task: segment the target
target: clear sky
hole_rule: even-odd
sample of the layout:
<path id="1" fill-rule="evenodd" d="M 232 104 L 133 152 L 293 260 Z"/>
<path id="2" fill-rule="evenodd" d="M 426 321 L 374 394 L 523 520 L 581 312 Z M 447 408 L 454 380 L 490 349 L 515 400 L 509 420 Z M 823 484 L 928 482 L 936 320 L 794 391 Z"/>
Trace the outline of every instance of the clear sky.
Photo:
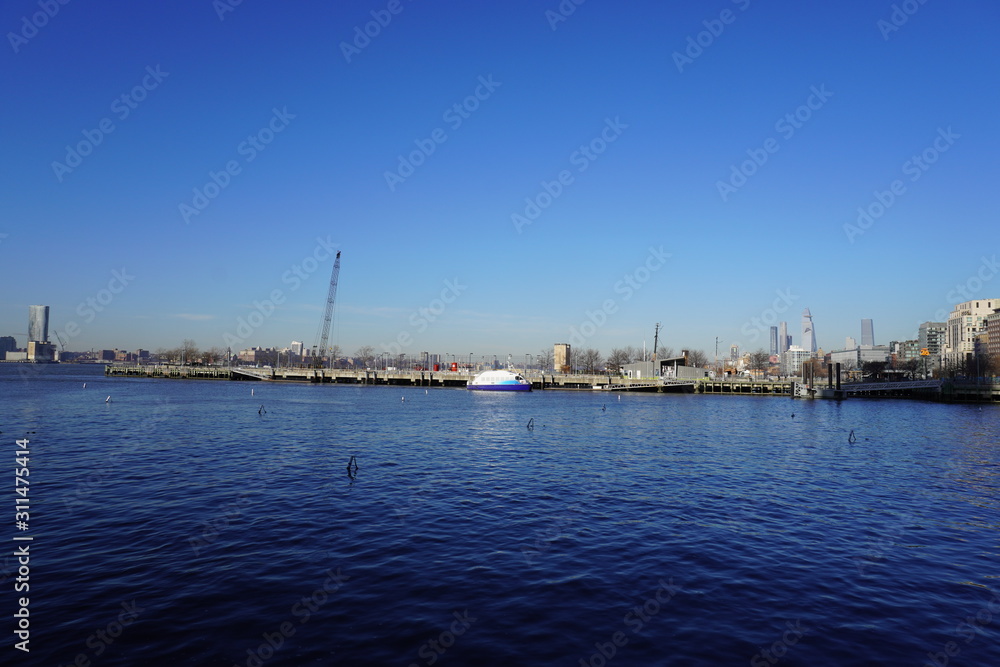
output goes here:
<path id="1" fill-rule="evenodd" d="M 838 350 L 848 335 L 860 339 L 860 319 L 873 318 L 877 344 L 916 337 L 919 322 L 940 318 L 965 297 L 1000 297 L 996 203 L 1000 6 L 990 0 L 879 2 L 610 2 L 606 0 L 467 3 L 420 0 L 333 2 L 182 0 L 170 3 L 9 0 L 2 5 L 0 168 L 0 334 L 25 339 L 29 304 L 51 305 L 51 329 L 61 332 L 69 349 L 174 347 L 187 337 L 203 348 L 316 343 L 336 248 L 343 252 L 332 341 L 349 353 L 364 345 L 412 353 L 525 355 L 560 341 L 601 349 L 652 342 L 655 322 L 662 322 L 661 344 L 706 350 L 768 347 L 767 325 L 786 319 L 798 345 L 802 309 L 812 310 L 819 347 Z"/>

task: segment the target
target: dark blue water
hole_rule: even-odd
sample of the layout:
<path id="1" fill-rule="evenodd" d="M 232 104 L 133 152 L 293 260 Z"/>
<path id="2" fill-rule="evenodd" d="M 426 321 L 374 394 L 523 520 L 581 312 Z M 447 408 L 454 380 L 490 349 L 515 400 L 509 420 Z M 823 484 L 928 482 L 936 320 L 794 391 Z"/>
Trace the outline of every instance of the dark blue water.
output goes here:
<path id="1" fill-rule="evenodd" d="M 923 665 L 1000 665 L 999 409 L 891 400 L 803 401 L 766 397 L 643 395 L 547 391 L 522 395 L 459 390 L 104 378 L 99 369 L 71 366 L 33 368 L 0 364 L 0 427 L 8 479 L 1 540 L 30 534 L 30 655 L 12 649 L 17 638 L 5 630 L 4 658 L 37 665 L 526 665 Z M 31 521 L 27 534 L 14 526 L 14 440 L 30 430 Z M 2 563 L 3 613 L 11 630 L 17 565 L 9 555 Z M 346 466 L 352 455 L 360 467 L 349 477 Z"/>

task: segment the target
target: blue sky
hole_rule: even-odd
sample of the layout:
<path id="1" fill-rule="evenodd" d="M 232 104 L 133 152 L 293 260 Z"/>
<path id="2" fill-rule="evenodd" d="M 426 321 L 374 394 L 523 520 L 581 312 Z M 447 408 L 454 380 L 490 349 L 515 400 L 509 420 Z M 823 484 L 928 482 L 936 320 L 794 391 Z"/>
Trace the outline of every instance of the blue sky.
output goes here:
<path id="1" fill-rule="evenodd" d="M 411 0 L 338 3 L 296 2 L 53 3 L 11 0 L 0 9 L 3 215 L 0 222 L 0 336 L 26 332 L 28 304 L 51 305 L 51 328 L 63 333 L 68 349 L 172 347 L 191 337 L 203 348 L 316 342 L 335 249 L 343 251 L 333 338 L 348 354 L 363 345 L 412 353 L 525 355 L 564 341 L 602 350 L 651 342 L 656 321 L 665 345 L 706 350 L 767 347 L 767 325 L 783 318 L 799 344 L 801 309 L 811 308 L 820 347 L 838 350 L 848 334 L 860 339 L 860 319 L 873 318 L 877 343 L 916 337 L 917 323 L 942 316 L 959 300 L 1000 296 L 993 263 L 998 244 L 995 198 L 1000 7 L 987 0 L 958 2 L 891 3 L 635 2 L 586 1 L 564 17 L 558 1 L 473 4 Z M 859 207 L 874 215 L 858 225 Z"/>

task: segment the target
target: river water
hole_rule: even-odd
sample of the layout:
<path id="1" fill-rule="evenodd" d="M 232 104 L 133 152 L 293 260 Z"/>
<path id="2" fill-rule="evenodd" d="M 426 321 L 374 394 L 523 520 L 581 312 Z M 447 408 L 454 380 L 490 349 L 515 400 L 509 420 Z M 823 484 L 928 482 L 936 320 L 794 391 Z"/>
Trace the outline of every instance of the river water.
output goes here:
<path id="1" fill-rule="evenodd" d="M 804 401 L 772 397 L 624 394 L 547 390 L 526 394 L 395 387 L 316 386 L 103 377 L 100 367 L 0 365 L 0 429 L 7 453 L 7 513 L 0 536 L 9 546 L 0 565 L 8 627 L 28 596 L 30 654 L 16 650 L 11 632 L 2 651 L 22 665 L 568 665 L 1000 665 L 999 408 L 893 400 Z M 30 526 L 22 532 L 15 525 L 15 439 L 30 440 Z M 30 544 L 29 591 L 15 593 L 19 566 L 13 550 Z"/>

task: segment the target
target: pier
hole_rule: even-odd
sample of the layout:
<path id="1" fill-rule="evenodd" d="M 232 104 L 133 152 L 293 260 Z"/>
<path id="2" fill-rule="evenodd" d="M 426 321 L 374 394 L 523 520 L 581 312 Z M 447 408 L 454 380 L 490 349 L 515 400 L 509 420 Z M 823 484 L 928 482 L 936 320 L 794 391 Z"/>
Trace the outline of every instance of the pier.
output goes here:
<path id="1" fill-rule="evenodd" d="M 707 394 L 729 394 L 771 396 L 781 396 L 788 397 L 792 395 L 795 389 L 795 383 L 790 380 L 777 381 L 759 380 L 744 380 L 740 379 L 722 380 L 705 379 L 699 381 L 697 392 Z"/>
<path id="2" fill-rule="evenodd" d="M 112 376 L 150 377 L 174 379 L 213 379 L 238 381 L 289 382 L 321 384 L 386 385 L 428 387 L 464 387 L 477 373 L 444 370 L 440 371 L 421 370 L 407 371 L 313 368 L 206 367 L 193 366 L 117 364 L 106 366 L 105 375 Z M 557 389 L 586 390 L 606 390 L 620 392 L 692 393 L 788 395 L 792 392 L 792 381 L 770 381 L 683 379 L 654 378 L 632 379 L 604 374 L 573 374 L 521 373 L 531 383 L 534 390 Z"/>
<path id="3" fill-rule="evenodd" d="M 715 395 L 773 396 L 809 399 L 832 399 L 841 400 L 853 397 L 917 398 L 950 402 L 1000 402 L 1000 382 L 964 382 L 945 380 L 917 380 L 896 382 L 834 383 L 807 384 L 797 380 L 720 379 L 679 379 L 657 378 L 631 379 L 603 374 L 574 375 L 570 374 L 524 373 L 534 390 L 599 390 L 619 392 L 688 393 Z M 477 373 L 458 371 L 407 370 L 403 371 L 313 368 L 273 368 L 115 364 L 105 367 L 106 376 L 327 384 L 378 385 L 464 388 Z"/>
<path id="4" fill-rule="evenodd" d="M 175 379 L 213 379 L 238 381 L 289 382 L 321 384 L 384 385 L 426 387 L 464 387 L 477 373 L 458 371 L 401 371 L 313 368 L 206 367 L 191 366 L 117 364 L 106 367 L 106 376 L 153 377 Z M 604 374 L 571 374 L 521 373 L 531 382 L 533 390 L 561 389 L 566 390 L 601 390 L 623 392 L 688 393 L 764 395 L 791 395 L 793 385 L 791 381 L 767 381 L 648 378 L 632 379 Z"/>
<path id="5" fill-rule="evenodd" d="M 464 387 L 477 373 L 444 370 L 440 371 L 421 370 L 393 371 L 369 369 L 290 368 L 224 367 L 213 367 L 157 365 L 113 364 L 106 367 L 105 372 L 106 376 L 135 377 L 148 377 L 174 379 L 214 379 L 236 381 L 288 382 L 293 383 L 413 386 L 420 387 Z M 534 390 L 554 389 L 604 389 L 612 383 L 621 381 L 606 375 L 582 375 L 533 373 L 522 375 L 532 383 Z"/>

